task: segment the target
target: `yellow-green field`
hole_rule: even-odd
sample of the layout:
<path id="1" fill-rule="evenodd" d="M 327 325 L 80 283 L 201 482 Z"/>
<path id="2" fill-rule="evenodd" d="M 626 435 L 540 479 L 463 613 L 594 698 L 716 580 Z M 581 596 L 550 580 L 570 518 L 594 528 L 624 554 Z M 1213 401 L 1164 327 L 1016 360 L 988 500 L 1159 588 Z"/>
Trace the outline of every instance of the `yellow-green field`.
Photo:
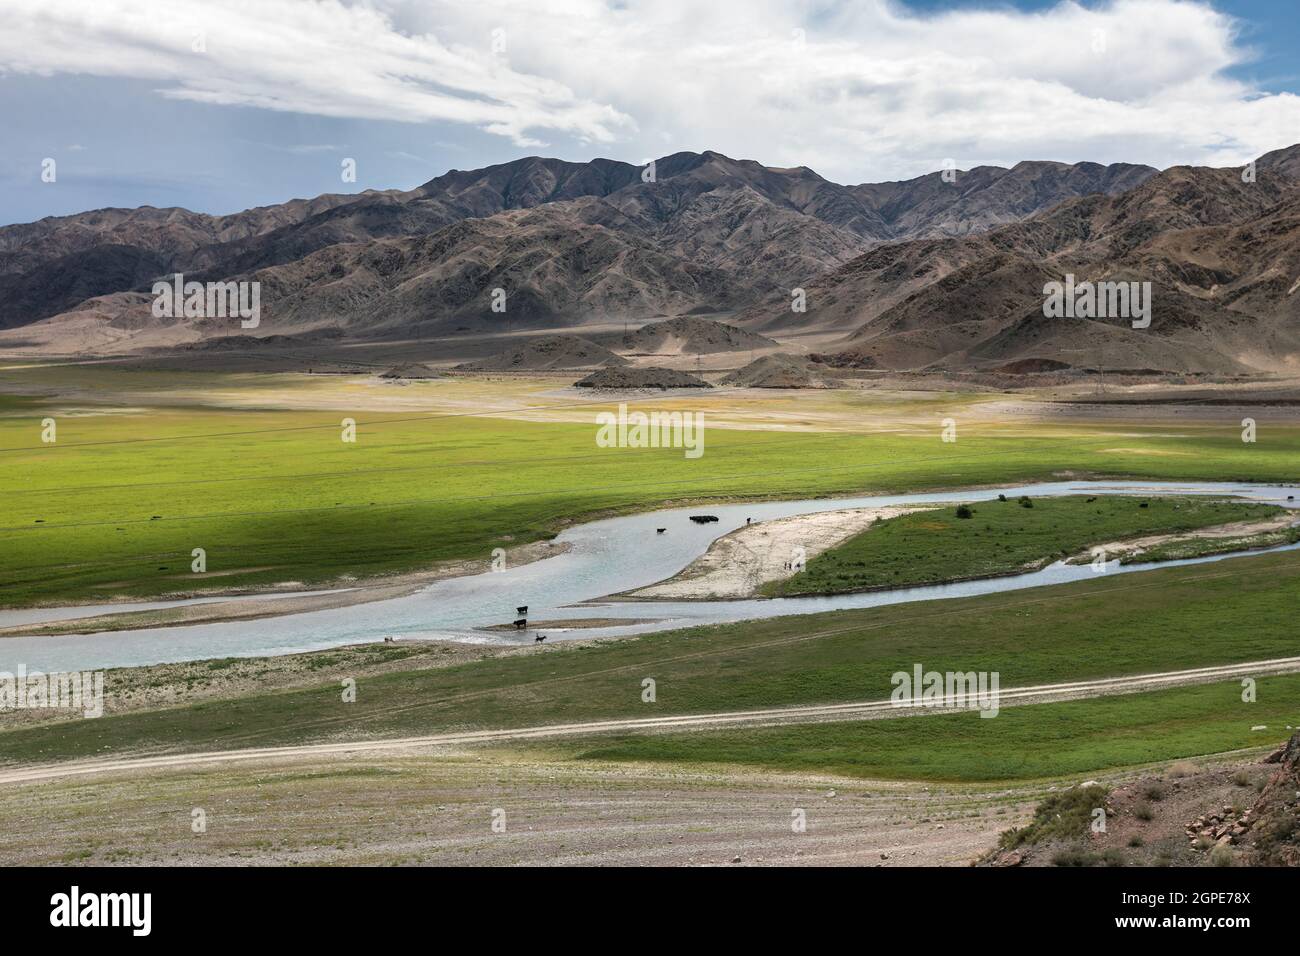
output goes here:
<path id="1" fill-rule="evenodd" d="M 145 372 L 102 366 L 10 367 L 0 372 L 0 605 L 144 596 L 291 582 L 309 584 L 421 568 L 443 559 L 486 558 L 493 548 L 547 537 L 567 521 L 612 510 L 646 509 L 668 501 L 762 496 L 803 497 L 1023 482 L 1062 474 L 1273 481 L 1295 480 L 1300 469 L 1300 426 L 1276 424 L 1262 429 L 1259 442 L 1245 445 L 1231 424 L 1134 425 L 1131 421 L 1062 421 L 999 414 L 993 404 L 1005 396 L 975 393 L 851 391 L 768 395 L 730 391 L 636 399 L 632 407 L 704 412 L 707 427 L 704 455 L 691 461 L 678 449 L 597 448 L 595 415 L 617 403 L 545 380 L 452 378 L 399 385 L 372 377 Z M 207 574 L 189 572 L 194 548 L 207 551 Z M 940 441 L 942 419 L 957 421 L 958 441 Z M 345 416 L 358 422 L 355 444 L 340 440 Z M 42 421 L 55 420 L 58 441 L 42 443 Z"/>

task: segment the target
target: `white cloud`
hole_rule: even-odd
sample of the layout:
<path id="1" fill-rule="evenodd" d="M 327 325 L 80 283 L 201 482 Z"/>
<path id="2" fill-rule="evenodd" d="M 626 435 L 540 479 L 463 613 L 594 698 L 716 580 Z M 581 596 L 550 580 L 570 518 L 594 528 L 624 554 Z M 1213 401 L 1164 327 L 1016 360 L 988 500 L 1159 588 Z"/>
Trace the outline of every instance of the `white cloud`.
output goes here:
<path id="1" fill-rule="evenodd" d="M 213 104 L 247 106 L 336 117 L 468 123 L 511 138 L 518 146 L 539 144 L 527 130 L 551 130 L 585 140 L 608 142 L 631 120 L 596 100 L 582 99 L 553 79 L 519 72 L 491 48 L 488 36 L 476 44 L 456 44 L 437 34 L 399 33 L 389 16 L 373 5 L 318 0 L 5 0 L 0 38 L 0 71 L 46 75 L 62 73 L 157 80 L 163 96 Z"/>
<path id="2" fill-rule="evenodd" d="M 308 155 L 340 151 L 341 147 L 331 144 L 297 144 L 284 146 L 275 144 L 257 143 L 262 147 L 280 152 L 284 152 L 296 155 Z"/>
<path id="3" fill-rule="evenodd" d="M 166 96 L 334 116 L 469 124 L 534 147 L 563 136 L 633 162 L 671 148 L 712 149 L 777 165 L 806 164 L 835 179 L 854 182 L 900 177 L 934 169 L 947 157 L 964 166 L 1029 158 L 1229 165 L 1300 139 L 1300 97 L 1262 94 L 1223 73 L 1250 56 L 1237 39 L 1235 22 L 1204 3 L 1175 0 L 1121 0 L 1084 7 L 1070 1 L 1034 14 L 1003 8 L 923 16 L 888 0 L 550 0 L 380 0 L 351 7 L 335 0 L 204 0 L 6 0 L 6 29 L 0 33 L 0 68 L 23 72 L 72 72 L 155 79 Z M 201 31 L 205 54 L 190 49 Z"/>
<path id="4" fill-rule="evenodd" d="M 430 166 L 436 165 L 434 159 L 426 156 L 420 156 L 407 151 L 399 150 L 386 153 L 387 157 L 398 159 Z"/>

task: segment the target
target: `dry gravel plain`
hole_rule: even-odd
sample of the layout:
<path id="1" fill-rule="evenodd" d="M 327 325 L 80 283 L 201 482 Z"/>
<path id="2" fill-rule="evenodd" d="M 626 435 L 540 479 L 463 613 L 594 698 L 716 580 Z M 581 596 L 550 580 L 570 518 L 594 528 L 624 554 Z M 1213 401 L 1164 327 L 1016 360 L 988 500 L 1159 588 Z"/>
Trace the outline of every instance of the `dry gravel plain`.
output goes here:
<path id="1" fill-rule="evenodd" d="M 1025 822 L 1044 789 L 976 790 L 807 776 L 598 764 L 575 766 L 505 751 L 466 753 L 336 757 L 325 761 L 288 760 L 12 786 L 0 789 L 0 827 L 10 836 L 0 848 L 0 865 L 97 864 L 235 865 L 266 864 L 349 865 L 968 865 L 993 845 L 1000 830 Z M 494 811 L 504 811 L 505 832 L 493 831 Z M 804 810 L 807 829 L 795 832 L 794 811 Z M 195 832 L 195 810 L 205 814 L 206 832 Z"/>

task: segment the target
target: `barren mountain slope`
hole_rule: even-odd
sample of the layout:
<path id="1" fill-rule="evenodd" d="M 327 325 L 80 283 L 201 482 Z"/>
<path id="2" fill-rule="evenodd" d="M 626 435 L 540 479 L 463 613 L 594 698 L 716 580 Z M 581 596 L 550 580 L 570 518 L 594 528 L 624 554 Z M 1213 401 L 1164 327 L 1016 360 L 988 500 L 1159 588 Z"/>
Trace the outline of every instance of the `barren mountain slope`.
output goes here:
<path id="1" fill-rule="evenodd" d="M 626 351 L 641 354 L 708 354 L 776 347 L 778 343 L 769 338 L 729 324 L 695 317 L 680 317 L 647 324 L 623 336 L 619 346 Z"/>
<path id="2" fill-rule="evenodd" d="M 145 206 L 134 209 L 112 208 L 0 227 L 0 274 L 22 273 L 74 253 L 105 245 L 127 246 L 150 252 L 168 263 L 178 263 L 189 254 L 211 244 L 235 242 L 299 222 L 340 205 L 382 194 L 365 193 L 358 195 L 326 194 L 309 200 L 295 199 L 282 204 L 255 208 L 224 216 L 213 216 L 182 209 Z"/>
<path id="3" fill-rule="evenodd" d="M 895 243 L 879 247 L 812 282 L 807 290 L 807 313 L 797 314 L 776 297 L 738 317 L 747 326 L 780 336 L 799 330 L 846 330 L 843 348 L 828 350 L 827 360 L 839 365 L 895 369 L 1003 365 L 1029 359 L 1048 359 L 1083 368 L 1111 367 L 1177 372 L 1293 371 L 1300 363 L 1300 317 L 1294 296 L 1300 273 L 1300 183 L 1289 175 L 1296 149 L 1262 159 L 1254 180 L 1233 169 L 1172 168 L 1117 196 L 1096 195 L 1070 200 L 1028 219 L 975 237 Z M 1081 281 L 1152 282 L 1153 320 L 1150 330 L 1132 330 L 1129 321 L 1049 320 L 1043 318 L 1044 286 L 1071 274 Z"/>
<path id="4" fill-rule="evenodd" d="M 1123 275 L 1173 290 L 1159 345 L 1144 344 L 1153 367 L 1169 371 L 1288 367 L 1293 363 L 1297 147 L 1261 157 L 1254 178 L 1240 171 L 1177 167 L 1155 175 L 1145 166 L 1029 162 L 872 186 L 840 187 L 804 167 L 777 169 L 711 152 L 672 154 L 648 169 L 607 160 L 575 163 L 531 157 L 479 170 L 450 172 L 416 189 L 302 201 L 225 217 L 205 217 L 179 210 L 104 211 L 0 230 L 0 325 L 0 347 L 69 352 L 105 347 L 126 350 L 232 334 L 228 320 L 153 320 L 141 291 L 173 268 L 199 279 L 249 279 L 261 282 L 262 336 L 331 328 L 351 337 L 393 337 L 632 320 L 734 311 L 746 329 L 779 335 L 842 333 L 838 362 L 890 368 L 945 367 L 1045 358 L 1055 349 L 1075 349 L 1070 365 L 1103 365 L 1109 332 L 1068 327 L 1018 328 L 1041 309 L 1043 284 L 1071 272 L 1083 280 Z M 791 309 L 794 289 L 806 290 L 807 311 Z M 505 312 L 492 309 L 496 289 L 505 294 Z M 891 242 L 900 233 L 943 237 Z M 1245 319 L 1214 319 L 1224 309 Z"/>
<path id="5" fill-rule="evenodd" d="M 459 371 L 531 371 L 627 365 L 627 360 L 606 348 L 581 337 L 568 335 L 552 335 L 530 340 L 491 357 L 463 363 L 453 367 Z"/>
<path id="6" fill-rule="evenodd" d="M 888 224 L 894 238 L 921 238 L 968 235 L 1020 220 L 1072 198 L 1096 193 L 1116 195 L 1139 185 L 1158 171 L 1150 167 L 1120 163 L 1107 166 L 1091 163 L 1069 164 L 1026 160 L 1009 169 L 985 165 L 966 171 L 952 170 L 946 175 L 938 172 L 904 182 L 869 184 L 854 187 L 852 191 L 876 209 Z"/>

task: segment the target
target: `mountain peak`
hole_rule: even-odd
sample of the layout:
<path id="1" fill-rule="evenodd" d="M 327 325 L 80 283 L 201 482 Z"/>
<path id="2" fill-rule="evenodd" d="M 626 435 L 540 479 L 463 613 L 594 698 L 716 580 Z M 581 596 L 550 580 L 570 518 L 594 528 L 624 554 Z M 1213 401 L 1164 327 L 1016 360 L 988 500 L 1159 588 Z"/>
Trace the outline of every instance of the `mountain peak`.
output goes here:
<path id="1" fill-rule="evenodd" d="M 1257 167 L 1271 170 L 1289 178 L 1300 179 L 1300 143 L 1291 146 L 1271 151 L 1260 157 L 1256 162 Z"/>
<path id="2" fill-rule="evenodd" d="M 1087 255 L 1113 262 L 1157 232 L 1250 221 L 1290 188 L 1287 178 L 1270 173 L 1255 190 L 1228 189 L 1229 170 L 1173 169 L 1139 189 L 1156 172 L 1149 167 L 1043 160 L 930 174 L 903 182 L 844 186 L 826 180 L 807 166 L 776 167 L 710 150 L 676 152 L 656 160 L 653 183 L 642 165 L 604 158 L 582 162 L 532 155 L 475 170 L 450 170 L 415 190 L 321 196 L 218 218 L 177 210 L 112 210 L 0 229 L 0 329 L 50 319 L 50 332 L 106 322 L 115 342 L 125 328 L 146 330 L 157 345 L 184 331 L 151 323 L 144 290 L 156 276 L 182 271 L 204 281 L 253 275 L 267 284 L 268 328 L 295 330 L 322 323 L 353 333 L 406 335 L 411 329 L 489 328 L 484 289 L 515 288 L 513 318 L 542 325 L 574 323 L 616 314 L 636 318 L 743 310 L 826 275 L 859 287 L 855 295 L 827 295 L 816 316 L 798 321 L 844 332 L 869 309 L 901 308 L 888 319 L 899 349 L 890 362 L 931 361 L 915 331 L 953 318 L 952 287 L 970 288 L 970 325 L 1012 319 L 1026 306 L 1024 290 L 1042 289 L 1042 253 L 1085 234 Z M 1300 146 L 1263 156 L 1266 168 L 1300 169 Z M 1034 218 L 988 240 L 976 235 Z M 786 300 L 772 322 L 791 322 Z M 1270 292 L 1262 286 L 1249 292 L 1268 305 Z M 904 308 L 903 302 L 928 287 L 925 297 Z"/>

